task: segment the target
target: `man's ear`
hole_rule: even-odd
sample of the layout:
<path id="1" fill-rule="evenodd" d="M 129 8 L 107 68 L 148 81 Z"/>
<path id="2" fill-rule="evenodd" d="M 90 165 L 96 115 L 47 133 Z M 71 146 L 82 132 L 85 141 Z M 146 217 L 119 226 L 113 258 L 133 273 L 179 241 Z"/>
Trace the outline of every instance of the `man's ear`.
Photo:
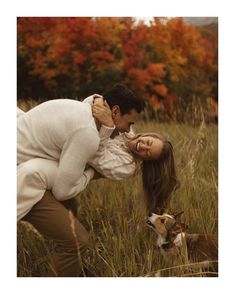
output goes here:
<path id="1" fill-rule="evenodd" d="M 115 116 L 119 114 L 120 115 L 121 114 L 120 107 L 118 105 L 114 105 L 111 110 L 113 116 Z"/>

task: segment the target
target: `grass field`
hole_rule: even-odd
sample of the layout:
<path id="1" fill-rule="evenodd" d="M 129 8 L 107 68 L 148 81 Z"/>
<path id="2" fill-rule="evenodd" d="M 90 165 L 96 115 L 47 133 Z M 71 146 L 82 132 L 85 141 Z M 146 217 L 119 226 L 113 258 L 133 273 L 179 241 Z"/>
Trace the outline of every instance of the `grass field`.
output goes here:
<path id="1" fill-rule="evenodd" d="M 90 250 L 85 262 L 89 271 L 96 277 L 128 277 L 151 276 L 173 276 L 203 276 L 201 269 L 194 265 L 188 265 L 185 259 L 179 260 L 173 264 L 168 264 L 163 259 L 157 249 L 155 235 L 146 225 L 140 177 L 138 175 L 120 182 L 113 182 L 103 179 L 92 181 L 86 190 L 77 197 L 79 219 L 90 233 Z M 179 189 L 174 192 L 168 212 L 185 210 L 181 220 L 189 225 L 189 232 L 198 233 L 218 233 L 218 189 L 217 172 L 218 150 L 218 129 L 216 125 L 207 125 L 203 123 L 198 127 L 194 128 L 187 125 L 173 124 L 141 123 L 136 127 L 136 131 L 154 131 L 165 135 L 172 141 L 175 151 L 175 156 L 178 177 L 181 184 Z M 19 223 L 17 240 L 18 276 L 45 276 L 46 269 L 50 264 L 48 244 L 40 235 L 36 234 L 32 228 L 25 223 Z"/>

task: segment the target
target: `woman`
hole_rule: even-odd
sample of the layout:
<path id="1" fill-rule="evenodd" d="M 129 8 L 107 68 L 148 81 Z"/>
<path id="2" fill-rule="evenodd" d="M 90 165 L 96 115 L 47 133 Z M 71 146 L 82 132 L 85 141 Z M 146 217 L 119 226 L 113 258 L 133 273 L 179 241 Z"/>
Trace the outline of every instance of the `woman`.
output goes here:
<path id="1" fill-rule="evenodd" d="M 56 245 L 56 251 L 53 255 L 54 266 L 58 276 L 74 276 L 84 274 L 80 258 L 78 258 L 78 247 L 80 256 L 84 256 L 88 241 L 88 233 L 76 217 L 72 219 L 65 207 L 70 201 L 66 201 L 65 206 L 60 202 L 64 199 L 55 199 L 49 190 L 52 189 L 58 166 L 57 162 L 51 160 L 36 158 L 31 166 L 32 161 L 22 164 L 19 171 L 21 174 L 21 182 L 18 181 L 18 194 L 22 200 L 18 204 L 18 209 L 24 212 L 19 218 L 30 222 L 41 233 L 46 237 L 53 240 Z M 176 179 L 172 146 L 169 141 L 154 133 L 149 134 L 127 135 L 121 134 L 113 139 L 109 138 L 101 138 L 101 142 L 98 150 L 96 154 L 87 164 L 108 179 L 120 180 L 125 178 L 134 174 L 140 164 L 142 172 L 143 185 L 148 213 L 155 212 L 159 210 L 163 211 L 170 198 L 170 195 L 176 184 Z"/>
<path id="2" fill-rule="evenodd" d="M 128 135 L 120 135 L 113 141 L 108 138 L 105 142 L 101 140 L 101 144 L 97 154 L 98 157 L 100 151 L 104 152 L 103 156 L 109 159 L 109 156 L 105 156 L 105 152 L 106 147 L 112 155 L 116 159 L 112 161 L 116 163 L 119 161 L 124 170 L 121 179 L 133 174 L 128 170 L 128 166 L 124 163 L 129 163 L 134 160 L 140 163 L 143 187 L 145 198 L 147 213 L 149 214 L 155 211 L 155 212 L 162 213 L 169 202 L 171 193 L 177 185 L 177 182 L 172 144 L 167 139 L 156 133 L 146 133 L 134 135 L 133 132 L 129 132 Z M 103 117 L 103 112 L 101 111 L 102 105 L 102 100 L 98 97 L 98 103 L 92 106 L 93 116 L 99 121 L 101 121 Z M 94 168 L 106 177 L 110 178 L 105 172 L 105 165 L 100 166 L 98 160 Z M 131 159 L 126 161 L 122 156 L 127 156 L 127 154 L 131 154 Z M 122 146 L 125 146 L 125 152 L 119 155 Z M 111 165 L 108 169 L 110 173 L 112 170 Z M 115 144 L 120 147 L 115 149 Z M 117 176 L 116 172 L 114 172 L 114 177 Z M 111 145 L 108 149 L 109 143 Z M 116 151 L 116 156 L 114 155 Z"/>
<path id="3" fill-rule="evenodd" d="M 133 135 L 121 134 L 113 139 L 108 138 L 102 141 L 99 149 L 94 158 L 89 163 L 94 169 L 107 178 L 116 180 L 120 180 L 133 175 L 139 165 L 141 171 L 143 187 L 145 198 L 147 213 L 157 212 L 159 213 L 163 212 L 170 199 L 171 193 L 177 183 L 173 150 L 172 143 L 157 133 L 140 133 L 142 134 Z"/>

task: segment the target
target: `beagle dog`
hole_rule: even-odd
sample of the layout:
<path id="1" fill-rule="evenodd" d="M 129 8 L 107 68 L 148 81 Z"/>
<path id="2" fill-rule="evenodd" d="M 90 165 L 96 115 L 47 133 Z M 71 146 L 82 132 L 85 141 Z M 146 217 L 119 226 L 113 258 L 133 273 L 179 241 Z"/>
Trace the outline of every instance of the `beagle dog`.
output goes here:
<path id="1" fill-rule="evenodd" d="M 187 250 L 187 258 L 190 262 L 195 263 L 200 263 L 202 267 L 207 269 L 212 275 L 212 276 L 216 276 L 218 271 L 218 235 L 192 234 L 186 233 L 188 226 L 178 220 L 179 217 L 183 212 L 174 215 L 165 214 L 161 215 L 153 214 L 146 220 L 147 225 L 155 231 L 158 237 L 157 240 L 157 244 L 160 249 L 161 254 L 165 257 L 173 257 L 182 254 L 184 243 Z"/>

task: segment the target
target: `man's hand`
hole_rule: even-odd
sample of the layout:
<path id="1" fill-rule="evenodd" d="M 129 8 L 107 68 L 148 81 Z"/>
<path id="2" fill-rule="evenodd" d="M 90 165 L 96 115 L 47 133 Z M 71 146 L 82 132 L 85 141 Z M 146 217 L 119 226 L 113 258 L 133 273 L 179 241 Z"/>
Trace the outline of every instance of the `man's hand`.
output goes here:
<path id="1" fill-rule="evenodd" d="M 108 127 L 114 127 L 114 125 L 112 117 L 112 113 L 110 108 L 107 102 L 101 98 L 95 98 L 92 107 L 92 113 L 94 117 L 95 118 L 99 121 L 98 122 Z"/>

